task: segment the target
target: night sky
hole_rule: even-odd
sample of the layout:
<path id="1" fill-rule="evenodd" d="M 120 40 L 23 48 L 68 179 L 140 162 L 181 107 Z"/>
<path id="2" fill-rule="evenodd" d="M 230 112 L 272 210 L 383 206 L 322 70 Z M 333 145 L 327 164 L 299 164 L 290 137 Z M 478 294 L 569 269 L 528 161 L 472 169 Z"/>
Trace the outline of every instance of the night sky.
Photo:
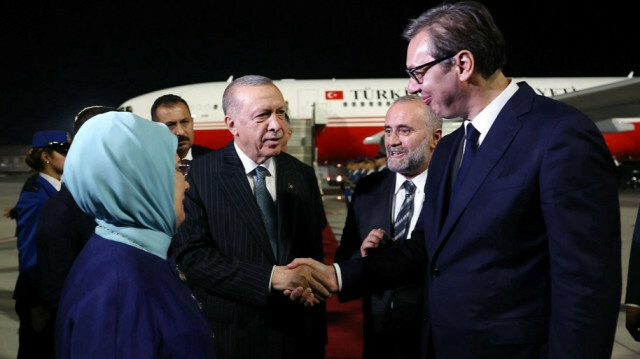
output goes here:
<path id="1" fill-rule="evenodd" d="M 129 98 L 162 88 L 199 82 L 224 81 L 231 75 L 260 74 L 276 80 L 284 78 L 308 79 L 337 78 L 405 77 L 404 69 L 406 41 L 400 36 L 408 21 L 439 1 L 395 1 L 383 2 L 304 2 L 287 3 L 265 2 L 257 6 L 251 2 L 238 1 L 225 5 L 220 1 L 210 1 L 208 5 L 189 5 L 179 2 L 166 5 L 117 4 L 112 2 L 76 7 L 49 2 L 45 4 L 23 1 L 4 4 L 0 25 L 3 49 L 1 85 L 2 125 L 0 144 L 28 144 L 34 131 L 45 129 L 64 129 L 70 131 L 75 113 L 89 105 L 117 106 Z M 640 72 L 637 47 L 640 42 L 637 13 L 620 2 L 599 2 L 595 3 L 560 1 L 485 1 L 506 38 L 508 63 L 504 70 L 506 75 L 516 77 L 557 76 L 625 76 L 631 71 Z"/>

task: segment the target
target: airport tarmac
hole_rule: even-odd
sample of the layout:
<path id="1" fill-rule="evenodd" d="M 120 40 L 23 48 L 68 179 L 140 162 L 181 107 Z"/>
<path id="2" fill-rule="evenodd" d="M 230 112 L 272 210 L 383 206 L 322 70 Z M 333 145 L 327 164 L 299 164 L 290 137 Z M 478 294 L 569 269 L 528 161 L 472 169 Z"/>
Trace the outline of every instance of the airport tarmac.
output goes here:
<path id="1" fill-rule="evenodd" d="M 16 358 L 18 343 L 18 319 L 15 313 L 12 295 L 18 272 L 18 256 L 15 237 L 15 221 L 0 216 L 0 359 Z M 620 192 L 622 238 L 623 294 L 626 287 L 626 278 L 632 233 L 634 228 L 637 211 L 640 200 L 640 191 L 625 190 Z M 624 324 L 625 318 L 624 312 L 621 306 L 615 342 L 611 359 L 625 359 L 640 358 L 640 343 L 634 341 L 627 331 Z M 323 196 L 328 220 L 337 238 L 340 238 L 346 214 L 346 205 L 335 191 L 327 190 Z M 16 202 L 26 175 L 5 175 L 0 173 L 0 210 L 13 206 Z"/>

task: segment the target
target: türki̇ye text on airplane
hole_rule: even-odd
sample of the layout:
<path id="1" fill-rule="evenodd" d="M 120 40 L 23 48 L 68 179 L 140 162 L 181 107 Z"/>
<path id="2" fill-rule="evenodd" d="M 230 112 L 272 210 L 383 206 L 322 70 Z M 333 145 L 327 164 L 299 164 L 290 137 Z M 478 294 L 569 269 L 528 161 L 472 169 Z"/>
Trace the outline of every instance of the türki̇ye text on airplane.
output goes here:
<path id="1" fill-rule="evenodd" d="M 289 148 L 307 149 L 308 154 L 301 153 L 296 157 L 307 156 L 303 161 L 321 166 L 334 166 L 361 156 L 374 156 L 380 148 L 385 114 L 394 99 L 407 94 L 407 78 L 387 79 L 376 79 L 274 80 L 286 100 L 294 132 Z M 640 161 L 640 80 L 631 73 L 625 77 L 514 78 L 516 82 L 525 81 L 541 95 L 552 97 L 576 107 L 594 120 L 602 132 L 616 164 Z M 221 102 L 223 92 L 232 78 L 225 81 L 193 84 L 163 89 L 144 94 L 126 101 L 119 107 L 145 118 L 150 118 L 150 108 L 155 99 L 164 94 L 175 94 L 185 99 L 189 105 L 194 121 L 195 143 L 214 149 L 225 146 L 232 138 L 225 125 Z M 443 135 L 448 134 L 461 124 L 458 119 L 444 119 Z"/>

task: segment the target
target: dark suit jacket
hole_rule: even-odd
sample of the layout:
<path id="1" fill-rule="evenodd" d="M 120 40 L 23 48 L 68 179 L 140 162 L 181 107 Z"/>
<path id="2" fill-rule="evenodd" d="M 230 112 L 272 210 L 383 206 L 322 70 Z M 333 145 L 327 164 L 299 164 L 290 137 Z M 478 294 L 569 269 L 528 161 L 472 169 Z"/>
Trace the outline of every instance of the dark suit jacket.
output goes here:
<path id="1" fill-rule="evenodd" d="M 211 149 L 203 146 L 195 145 L 195 144 L 191 146 L 192 156 L 194 159 L 201 156 L 206 154 L 212 151 Z"/>
<path id="2" fill-rule="evenodd" d="M 51 313 L 56 313 L 60 298 L 62 288 L 66 277 L 75 259 L 95 230 L 96 224 L 94 218 L 85 213 L 79 208 L 68 189 L 63 185 L 60 191 L 53 196 L 45 205 L 39 220 L 36 233 L 38 259 L 37 263 L 37 270 L 39 277 L 38 286 L 44 304 Z"/>
<path id="3" fill-rule="evenodd" d="M 220 358 L 290 358 L 308 356 L 322 357 L 326 338 L 325 306 L 306 308 L 289 300 L 280 292 L 269 290 L 273 265 L 284 265 L 298 257 L 310 257 L 323 262 L 322 233 L 326 221 L 318 185 L 313 169 L 286 153 L 274 157 L 276 164 L 279 258 L 274 257 L 261 217 L 260 211 L 233 143 L 194 160 L 185 202 L 186 218 L 173 242 L 173 252 L 197 299 L 202 302 L 204 312 L 215 334 Z"/>
<path id="4" fill-rule="evenodd" d="M 424 350 L 434 352 L 436 358 L 610 358 L 619 309 L 621 285 L 620 242 L 620 219 L 617 187 L 612 159 L 599 130 L 588 118 L 569 106 L 535 94 L 528 85 L 521 83 L 519 89 L 501 111 L 479 149 L 470 171 L 458 191 L 449 198 L 452 166 L 464 132 L 461 128 L 441 139 L 430 163 L 425 200 L 420 220 L 424 227 L 426 252 L 401 246 L 381 260 L 377 257 L 344 266 L 343 277 L 344 300 L 355 295 L 346 288 L 364 289 L 354 283 L 359 273 L 393 271 L 393 265 L 429 255 L 426 283 Z M 430 335 L 433 346 L 427 349 Z"/>
<path id="5" fill-rule="evenodd" d="M 419 348 L 416 336 L 419 332 L 423 302 L 423 285 L 421 283 L 373 294 L 365 297 L 363 301 L 364 327 L 364 357 L 379 357 L 384 352 L 393 355 L 393 346 L 414 346 L 414 352 Z M 349 208 L 339 247 L 336 249 L 335 260 L 337 262 L 361 257 L 360 248 L 362 243 L 372 229 L 381 228 L 391 236 L 395 236 L 392 221 L 392 215 L 396 174 L 386 169 L 385 170 L 368 175 L 359 180 L 354 192 Z M 388 333 L 400 330 L 413 334 L 409 338 L 406 334 L 399 338 L 402 342 L 390 343 Z M 416 270 L 416 274 L 423 277 L 426 267 Z M 388 248 L 385 247 L 369 255 L 373 255 Z M 422 242 L 422 237 L 418 236 L 417 240 Z M 412 216 L 418 216 L 420 212 L 416 212 Z M 399 245 L 398 243 L 390 244 L 390 246 Z M 390 305 L 393 300 L 393 310 Z M 381 341 L 381 335 L 386 337 Z"/>
<path id="6" fill-rule="evenodd" d="M 640 305 L 640 208 L 639 208 L 633 235 L 629 260 L 625 304 L 631 304 Z"/>

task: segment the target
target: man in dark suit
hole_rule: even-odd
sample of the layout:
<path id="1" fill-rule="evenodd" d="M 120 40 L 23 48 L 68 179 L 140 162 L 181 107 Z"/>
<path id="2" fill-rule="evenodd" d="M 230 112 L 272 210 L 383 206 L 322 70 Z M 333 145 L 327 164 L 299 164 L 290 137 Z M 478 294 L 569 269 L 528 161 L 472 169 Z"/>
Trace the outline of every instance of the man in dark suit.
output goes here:
<path id="1" fill-rule="evenodd" d="M 250 75 L 235 79 L 224 92 L 223 103 L 226 124 L 234 139 L 231 143 L 194 161 L 185 202 L 186 220 L 171 244 L 179 268 L 200 303 L 214 333 L 220 358 L 295 358 L 302 357 L 323 358 L 327 337 L 324 304 L 309 309 L 291 301 L 279 291 L 309 284 L 301 281 L 299 269 L 291 270 L 283 265 L 298 257 L 310 257 L 322 262 L 323 253 L 321 232 L 327 223 L 314 170 L 281 150 L 284 133 L 286 104 L 280 90 L 266 77 Z"/>
<path id="2" fill-rule="evenodd" d="M 389 155 L 388 168 L 362 178 L 356 186 L 339 246 L 335 255 L 335 262 L 376 254 L 380 251 L 411 239 L 411 233 L 419 216 L 425 195 L 424 189 L 430 159 L 433 151 L 442 134 L 442 119 L 435 115 L 422 101 L 420 97 L 410 95 L 396 99 L 385 116 L 385 148 Z M 366 296 L 363 301 L 364 327 L 364 358 L 417 358 L 419 354 L 420 333 L 422 322 L 421 315 L 423 303 L 423 285 L 420 283 Z"/>
<path id="3" fill-rule="evenodd" d="M 350 299 L 378 286 L 396 285 L 427 261 L 423 323 L 423 355 L 435 358 L 610 358 L 620 305 L 621 281 L 621 250 L 619 201 L 613 161 L 599 130 L 584 114 L 569 106 L 536 94 L 525 82 L 516 84 L 501 72 L 506 59 L 503 38 L 487 8 L 476 2 L 467 1 L 437 6 L 412 21 L 404 33 L 409 42 L 406 62 L 410 79 L 408 91 L 419 94 L 435 113 L 445 118 L 466 118 L 461 128 L 440 140 L 430 163 L 426 189 L 427 195 L 419 222 L 423 242 L 411 240 L 375 256 L 339 263 L 342 300 Z M 305 262 L 330 273 L 333 267 L 324 267 L 309 260 L 298 260 L 289 267 Z M 327 283 L 333 290 L 336 283 Z"/>
<path id="4" fill-rule="evenodd" d="M 208 148 L 194 144 L 194 120 L 191 115 L 189 107 L 186 101 L 177 95 L 172 94 L 169 94 L 158 97 L 151 106 L 151 117 L 153 121 L 164 123 L 178 138 L 178 147 L 177 152 L 181 159 L 190 161 L 194 158 L 206 154 L 212 150 Z"/>
<path id="5" fill-rule="evenodd" d="M 640 208 L 639 208 L 633 235 L 629 260 L 626 294 L 625 305 L 626 303 L 626 327 L 630 334 L 636 341 L 640 341 Z"/>

